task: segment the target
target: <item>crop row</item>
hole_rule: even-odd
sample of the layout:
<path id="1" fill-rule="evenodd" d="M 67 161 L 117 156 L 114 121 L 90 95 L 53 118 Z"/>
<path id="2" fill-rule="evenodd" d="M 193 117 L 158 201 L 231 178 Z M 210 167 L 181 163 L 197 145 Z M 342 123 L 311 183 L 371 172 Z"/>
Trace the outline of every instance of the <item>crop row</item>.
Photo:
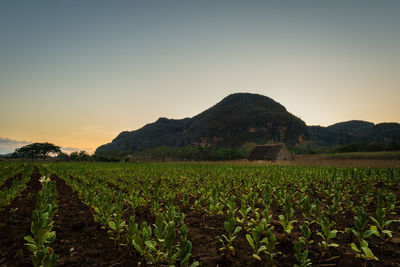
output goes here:
<path id="1" fill-rule="evenodd" d="M 55 231 L 52 231 L 54 217 L 57 212 L 57 198 L 56 185 L 55 181 L 50 181 L 49 176 L 42 176 L 40 180 L 43 188 L 37 193 L 36 206 L 32 214 L 31 235 L 25 236 L 24 238 L 27 243 L 25 243 L 31 253 L 32 262 L 34 267 L 42 266 L 47 267 L 55 266 L 56 260 L 56 255 L 50 245 L 55 240 L 56 236 Z"/>
<path id="2" fill-rule="evenodd" d="M 9 205 L 13 199 L 14 199 L 26 188 L 26 184 L 30 179 L 33 168 L 33 166 L 26 163 L 20 164 L 12 163 L 14 164 L 0 166 L 1 171 L 0 178 L 0 182 L 3 182 L 2 187 L 0 193 L 0 211 L 5 207 Z M 12 179 L 9 184 L 9 186 L 5 185 L 4 182 L 10 179 Z"/>
<path id="3" fill-rule="evenodd" d="M 355 257 L 365 260 L 379 260 L 376 254 L 377 248 L 399 234 L 392 225 L 398 224 L 399 215 L 398 200 L 400 189 L 400 168 L 383 169 L 321 168 L 265 166 L 256 166 L 164 164 L 52 164 L 47 167 L 66 181 L 94 211 L 94 217 L 108 232 L 116 244 L 130 246 L 141 255 L 144 261 L 159 264 L 174 264 L 178 262 L 183 266 L 188 265 L 192 247 L 184 218 L 184 212 L 200 211 L 212 217 L 222 217 L 221 226 L 224 232 L 218 235 L 220 253 L 228 257 L 234 257 L 237 251 L 235 247 L 238 238 L 245 237 L 250 251 L 250 260 L 272 262 L 276 258 L 283 259 L 290 255 L 283 255 L 277 248 L 279 243 L 289 242 L 293 246 L 294 256 L 300 266 L 309 266 L 312 259 L 320 260 L 331 254 L 332 249 L 345 245 L 342 240 L 351 240 L 348 245 Z M 139 225 L 134 215 L 144 210 L 150 215 Z M 346 221 L 341 218 L 354 218 Z"/>

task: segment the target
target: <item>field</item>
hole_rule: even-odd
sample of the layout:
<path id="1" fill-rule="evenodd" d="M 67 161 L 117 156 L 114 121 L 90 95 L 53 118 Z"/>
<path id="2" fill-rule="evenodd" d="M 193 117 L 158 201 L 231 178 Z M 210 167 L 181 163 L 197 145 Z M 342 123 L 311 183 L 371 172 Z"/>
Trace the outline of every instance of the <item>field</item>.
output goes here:
<path id="1" fill-rule="evenodd" d="M 166 163 L 42 163 L 0 162 L 0 266 L 31 266 L 33 261 L 38 266 L 44 264 L 60 266 L 195 266 L 357 266 L 400 266 L 400 168 L 328 167 L 281 166 L 276 164 L 263 165 L 256 163 L 244 164 Z"/>

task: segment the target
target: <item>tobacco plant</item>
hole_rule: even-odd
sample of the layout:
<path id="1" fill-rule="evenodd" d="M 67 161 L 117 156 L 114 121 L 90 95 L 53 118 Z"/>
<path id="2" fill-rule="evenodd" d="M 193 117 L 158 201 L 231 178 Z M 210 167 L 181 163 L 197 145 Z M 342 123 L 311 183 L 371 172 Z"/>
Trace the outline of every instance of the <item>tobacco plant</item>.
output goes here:
<path id="1" fill-rule="evenodd" d="M 285 214 L 283 215 L 279 215 L 279 217 L 280 221 L 285 233 L 288 234 L 290 234 L 292 229 L 294 228 L 294 223 L 298 221 L 296 220 L 290 220 L 294 217 L 293 203 L 289 194 L 286 193 L 283 202 L 283 209 Z"/>
<path id="2" fill-rule="evenodd" d="M 244 226 L 246 220 L 247 220 L 249 212 L 251 211 L 251 207 L 247 207 L 247 205 L 245 199 L 242 199 L 241 202 L 241 207 L 238 212 L 240 215 L 240 217 L 236 217 L 236 221 L 240 224 Z"/>
<path id="3" fill-rule="evenodd" d="M 307 195 L 301 200 L 301 204 L 300 205 L 302 210 L 302 214 L 304 218 L 305 218 L 307 222 L 311 223 L 313 222 L 313 218 L 316 207 L 316 206 L 314 203 L 313 204 L 309 195 Z"/>
<path id="4" fill-rule="evenodd" d="M 307 267 L 312 265 L 311 261 L 308 256 L 309 251 L 306 248 L 303 252 L 302 248 L 303 242 L 299 241 L 298 241 L 294 244 L 295 254 L 296 260 L 298 261 L 299 265 L 295 264 L 294 267 Z"/>
<path id="5" fill-rule="evenodd" d="M 222 234 L 218 239 L 222 244 L 222 248 L 221 246 L 220 251 L 224 252 L 228 251 L 232 254 L 230 255 L 235 255 L 235 250 L 233 245 L 233 241 L 237 238 L 237 234 L 242 230 L 242 226 L 238 226 L 236 221 L 235 218 L 235 214 L 237 210 L 237 209 L 234 208 L 234 204 L 232 203 L 227 203 L 228 208 L 227 213 L 228 218 L 224 223 L 224 228 L 226 232 L 226 234 Z"/>
<path id="6" fill-rule="evenodd" d="M 121 241 L 123 233 L 124 233 L 126 225 L 126 222 L 122 218 L 124 211 L 124 204 L 121 193 L 120 193 L 116 196 L 113 210 L 115 211 L 112 216 L 112 218 L 108 221 L 108 225 L 110 229 L 107 234 L 111 235 L 110 239 L 113 239 L 115 244 L 116 244 Z"/>
<path id="7" fill-rule="evenodd" d="M 42 190 L 38 192 L 37 196 L 36 207 L 32 214 L 31 235 L 25 236 L 24 240 L 28 243 L 24 243 L 32 253 L 32 262 L 34 267 L 42 266 L 47 267 L 54 266 L 57 257 L 53 250 L 49 245 L 55 240 L 56 236 L 55 231 L 51 231 L 53 226 L 53 218 L 57 210 L 56 197 L 56 186 L 54 181 L 50 181 L 49 177 L 42 177 L 41 181 L 42 185 Z"/>
<path id="8" fill-rule="evenodd" d="M 299 227 L 303 234 L 303 236 L 299 237 L 299 241 L 303 244 L 307 246 L 312 244 L 315 242 L 311 239 L 311 231 L 306 222 Z"/>
<path id="9" fill-rule="evenodd" d="M 100 223 L 101 227 L 104 229 L 107 227 L 109 222 L 112 218 L 113 213 L 115 208 L 115 205 L 113 205 L 114 195 L 114 193 L 105 195 L 101 194 L 97 195 L 97 197 L 95 201 L 96 202 L 94 208 L 95 213 L 94 218 L 95 221 Z"/>
<path id="10" fill-rule="evenodd" d="M 385 203 L 383 199 L 382 192 L 379 188 L 377 196 L 378 202 L 378 205 L 376 211 L 376 217 L 374 217 L 370 216 L 370 219 L 376 224 L 371 226 L 370 225 L 370 230 L 372 230 L 375 235 L 379 237 L 384 241 L 386 240 L 385 236 L 389 237 L 387 238 L 392 238 L 392 231 L 388 230 L 387 227 L 392 223 L 398 220 L 388 220 L 386 216 L 386 212 Z M 389 208 L 390 210 L 390 205 Z"/>
<path id="11" fill-rule="evenodd" d="M 272 229 L 267 222 L 266 218 L 262 218 L 257 225 L 255 224 L 253 229 L 251 229 L 251 235 L 246 233 L 246 238 L 248 242 L 253 249 L 253 253 L 252 257 L 257 260 L 261 261 L 261 254 L 266 254 L 270 262 L 276 253 L 275 252 L 275 248 L 277 243 L 276 238 L 272 231 Z"/>
<path id="12" fill-rule="evenodd" d="M 323 240 L 317 244 L 324 249 L 325 254 L 328 248 L 329 247 L 338 247 L 339 245 L 331 242 L 331 239 L 335 238 L 337 234 L 337 230 L 332 230 L 332 228 L 335 224 L 334 222 L 330 222 L 329 218 L 328 218 L 323 214 L 321 214 L 320 219 L 318 223 L 320 226 L 322 231 L 320 233 L 318 230 L 317 235 L 320 236 Z"/>
<path id="13" fill-rule="evenodd" d="M 359 248 L 355 243 L 351 243 L 351 248 L 356 252 L 356 256 L 362 258 L 372 260 L 379 260 L 373 253 L 369 247 L 368 243 L 365 239 L 369 237 L 375 232 L 372 230 L 367 230 L 368 222 L 368 215 L 362 207 L 356 207 L 357 216 L 354 217 L 355 222 L 354 227 L 350 228 L 346 228 L 346 233 L 351 233 L 358 239 Z"/>

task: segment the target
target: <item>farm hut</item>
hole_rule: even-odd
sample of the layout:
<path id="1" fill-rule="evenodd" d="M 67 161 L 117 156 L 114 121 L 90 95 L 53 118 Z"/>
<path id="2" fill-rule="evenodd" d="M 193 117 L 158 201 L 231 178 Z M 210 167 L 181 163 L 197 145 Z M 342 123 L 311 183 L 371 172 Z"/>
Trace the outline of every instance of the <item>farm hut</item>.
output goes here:
<path id="1" fill-rule="evenodd" d="M 253 149 L 248 158 L 250 161 L 257 160 L 266 160 L 270 161 L 283 160 L 294 160 L 294 156 L 292 152 L 290 151 L 286 145 L 282 143 L 283 144 L 262 145 L 258 145 Z"/>
<path id="2" fill-rule="evenodd" d="M 131 155 L 127 155 L 124 159 L 125 162 L 135 162 L 135 157 Z"/>

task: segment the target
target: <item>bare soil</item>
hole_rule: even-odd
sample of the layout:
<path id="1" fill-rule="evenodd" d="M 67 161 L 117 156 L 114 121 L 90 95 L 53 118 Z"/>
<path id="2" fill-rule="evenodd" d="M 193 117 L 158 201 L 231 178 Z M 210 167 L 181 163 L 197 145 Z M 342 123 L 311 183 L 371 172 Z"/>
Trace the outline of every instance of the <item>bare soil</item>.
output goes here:
<path id="1" fill-rule="evenodd" d="M 37 168 L 35 168 L 24 192 L 13 201 L 5 210 L 0 213 L 0 266 L 31 266 L 30 252 L 24 247 L 24 236 L 29 235 L 32 218 L 32 212 L 34 209 L 36 201 L 36 193 L 41 189 L 41 185 L 39 181 L 40 174 Z"/>
<path id="2" fill-rule="evenodd" d="M 320 167 L 324 166 L 329 167 L 348 167 L 383 168 L 400 167 L 400 159 L 352 159 L 330 158 L 320 154 L 315 154 L 313 155 L 296 155 L 294 161 L 249 161 L 246 159 L 230 161 L 210 162 L 201 162 L 208 164 L 232 164 L 255 165 L 274 165 L 297 166 L 316 166 Z M 197 164 L 200 162 L 184 162 L 190 164 Z"/>

